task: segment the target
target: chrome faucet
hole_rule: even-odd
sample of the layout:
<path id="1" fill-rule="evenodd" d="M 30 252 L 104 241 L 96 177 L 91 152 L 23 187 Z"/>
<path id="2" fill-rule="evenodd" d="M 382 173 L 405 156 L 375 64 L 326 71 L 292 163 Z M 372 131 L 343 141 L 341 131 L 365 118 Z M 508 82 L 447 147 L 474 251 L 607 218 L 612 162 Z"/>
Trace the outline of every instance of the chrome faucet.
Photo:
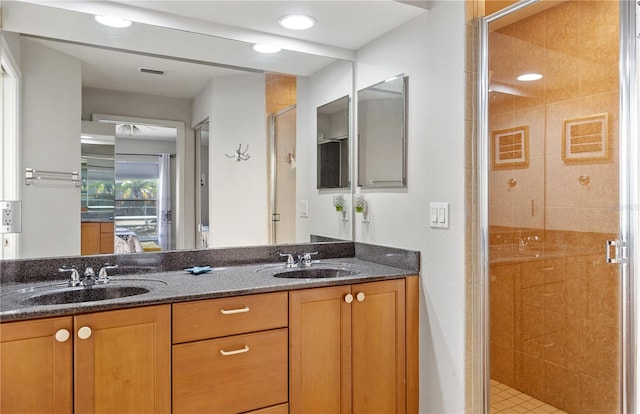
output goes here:
<path id="1" fill-rule="evenodd" d="M 530 242 L 535 241 L 540 241 L 540 237 L 536 235 L 532 235 L 534 236 L 529 236 L 525 238 L 518 238 L 518 248 L 520 253 L 524 253 Z"/>
<path id="2" fill-rule="evenodd" d="M 295 260 L 292 254 L 284 253 L 278 253 L 280 257 L 287 257 L 287 261 L 285 265 L 286 268 L 305 267 L 310 267 L 312 264 L 311 256 L 319 253 L 317 251 L 315 252 L 305 253 L 301 255 L 297 255 L 297 260 Z"/>
<path id="3" fill-rule="evenodd" d="M 91 266 L 87 266 L 84 272 L 84 276 L 82 282 L 83 286 L 93 286 L 96 282 L 95 274 L 94 270 Z"/>
<path id="4" fill-rule="evenodd" d="M 81 278 L 76 266 L 63 266 L 57 270 L 61 273 L 71 273 L 68 285 L 72 287 L 76 287 L 80 285 L 87 287 L 88 286 L 92 286 L 96 284 L 107 284 L 109 281 L 109 276 L 106 270 L 115 269 L 119 266 L 106 263 L 100 270 L 97 276 L 92 266 L 87 266 Z"/>

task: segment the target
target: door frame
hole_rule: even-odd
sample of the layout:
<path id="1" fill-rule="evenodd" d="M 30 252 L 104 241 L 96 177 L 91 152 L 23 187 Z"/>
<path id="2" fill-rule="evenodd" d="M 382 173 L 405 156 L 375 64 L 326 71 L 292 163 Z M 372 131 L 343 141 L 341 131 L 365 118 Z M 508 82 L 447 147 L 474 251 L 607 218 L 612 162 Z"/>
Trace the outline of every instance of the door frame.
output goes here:
<path id="1" fill-rule="evenodd" d="M 638 124 L 639 99 L 638 82 L 638 28 L 634 10 L 635 2 L 623 1 L 619 3 L 620 25 L 620 135 L 619 139 L 620 183 L 619 240 L 626 242 L 626 247 L 620 250 L 624 261 L 620 265 L 620 413 L 635 413 L 640 386 L 637 382 L 637 332 L 640 328 L 636 299 L 640 293 L 640 288 L 633 282 L 640 256 L 640 243 L 637 238 L 640 233 L 640 146 L 637 139 L 639 131 Z M 488 53 L 489 23 L 539 2 L 541 0 L 522 0 L 491 15 L 478 18 L 477 69 L 476 87 L 477 101 L 475 148 L 476 173 L 473 193 L 477 204 L 475 217 L 472 257 L 473 298 L 467 302 L 472 304 L 472 330 L 466 333 L 472 336 L 471 343 L 477 343 L 480 348 L 478 358 L 473 358 L 469 372 L 471 390 L 467 390 L 468 395 L 472 395 L 470 411 L 490 413 L 490 376 L 489 309 L 489 177 L 490 163 L 488 122 L 489 86 Z"/>
<path id="2" fill-rule="evenodd" d="M 276 221 L 274 221 L 274 217 L 277 199 L 276 182 L 277 163 L 276 144 L 276 117 L 277 117 L 297 108 L 296 104 L 295 104 L 274 113 L 269 116 L 269 197 L 269 238 L 271 246 L 276 244 Z"/>
<path id="3" fill-rule="evenodd" d="M 0 89 L 0 134 L 2 138 L 0 145 L 0 160 L 2 167 L 0 171 L 2 178 L 0 178 L 0 200 L 13 201 L 22 200 L 20 174 L 22 166 L 21 158 L 21 74 L 19 66 L 5 38 L 1 36 L 0 41 L 0 48 L 2 52 L 0 58 L 0 66 L 2 87 Z M 5 233 L 0 235 L 0 260 L 7 259 L 16 259 L 21 257 L 21 233 Z"/>
<path id="4" fill-rule="evenodd" d="M 156 125 L 176 129 L 176 164 L 175 169 L 176 173 L 175 182 L 175 199 L 176 210 L 172 217 L 172 233 L 175 234 L 175 245 L 171 250 L 177 250 L 191 247 L 192 241 L 187 242 L 185 232 L 178 229 L 184 229 L 187 222 L 186 198 L 185 193 L 186 188 L 185 181 L 187 177 L 187 162 L 186 158 L 187 148 L 185 123 L 181 121 L 175 121 L 159 119 L 107 114 L 96 114 L 92 115 L 92 121 L 110 121 L 139 124 Z M 188 174 L 195 174 L 195 171 Z"/>

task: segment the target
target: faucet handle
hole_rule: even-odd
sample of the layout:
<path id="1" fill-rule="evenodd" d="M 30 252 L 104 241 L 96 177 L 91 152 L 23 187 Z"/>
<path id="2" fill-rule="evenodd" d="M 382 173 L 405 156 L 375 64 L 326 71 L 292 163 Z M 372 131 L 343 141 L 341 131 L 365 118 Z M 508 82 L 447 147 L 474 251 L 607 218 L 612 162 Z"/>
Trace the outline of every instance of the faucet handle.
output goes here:
<path id="1" fill-rule="evenodd" d="M 296 265 L 296 263 L 294 259 L 292 254 L 283 253 L 279 253 L 277 254 L 281 257 L 287 257 L 287 261 L 285 267 L 289 268 L 297 266 Z"/>
<path id="2" fill-rule="evenodd" d="M 311 266 L 312 263 L 311 256 L 314 255 L 318 254 L 318 251 L 314 252 L 304 253 L 300 258 L 302 264 L 307 267 Z"/>
<path id="3" fill-rule="evenodd" d="M 113 269 L 117 269 L 119 265 L 115 265 L 108 263 L 106 263 L 99 271 L 98 276 L 97 283 L 101 284 L 105 284 L 108 283 L 109 279 L 108 275 L 107 270 Z"/>
<path id="4" fill-rule="evenodd" d="M 65 265 L 62 265 L 58 270 L 58 272 L 63 273 L 71 273 L 71 275 L 69 281 L 69 286 L 78 286 L 80 283 L 80 276 L 78 272 L 76 267 L 74 266 L 69 267 Z"/>

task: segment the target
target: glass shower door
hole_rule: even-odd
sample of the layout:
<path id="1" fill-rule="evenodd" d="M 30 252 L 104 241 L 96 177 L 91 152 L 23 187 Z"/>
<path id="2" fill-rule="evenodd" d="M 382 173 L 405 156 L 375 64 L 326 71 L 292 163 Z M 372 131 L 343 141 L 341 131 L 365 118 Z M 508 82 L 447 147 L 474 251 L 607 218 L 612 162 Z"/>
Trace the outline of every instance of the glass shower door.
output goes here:
<path id="1" fill-rule="evenodd" d="M 489 184 L 489 299 L 491 412 L 549 411 L 553 408 L 569 413 L 617 413 L 621 407 L 621 266 L 606 261 L 606 242 L 620 237 L 620 160 L 619 3 L 615 1 L 540 2 L 490 21 L 488 35 L 489 83 L 488 106 Z"/>

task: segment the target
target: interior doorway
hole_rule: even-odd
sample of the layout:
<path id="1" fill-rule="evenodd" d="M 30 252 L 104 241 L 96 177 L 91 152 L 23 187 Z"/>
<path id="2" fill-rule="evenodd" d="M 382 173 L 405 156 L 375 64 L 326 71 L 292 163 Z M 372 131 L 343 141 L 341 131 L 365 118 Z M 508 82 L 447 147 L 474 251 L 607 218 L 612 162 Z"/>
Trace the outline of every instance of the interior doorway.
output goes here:
<path id="1" fill-rule="evenodd" d="M 272 151 L 272 198 L 271 202 L 272 212 L 272 226 L 271 233 L 272 243 L 278 244 L 287 243 L 294 243 L 296 239 L 296 156 L 296 109 L 295 105 L 272 115 Z"/>
<path id="2" fill-rule="evenodd" d="M 185 232 L 179 231 L 185 221 L 185 198 L 183 181 L 186 174 L 184 157 L 185 151 L 185 126 L 183 122 L 102 114 L 93 114 L 93 121 L 114 123 L 116 127 L 116 187 L 115 240 L 118 247 L 119 238 L 127 243 L 120 243 L 123 252 L 173 250 L 186 248 Z"/>
<path id="3" fill-rule="evenodd" d="M 208 119 L 195 127 L 196 139 L 196 173 L 197 171 L 196 184 L 197 188 L 196 193 L 196 248 L 209 248 L 210 225 L 209 220 L 209 123 Z"/>

